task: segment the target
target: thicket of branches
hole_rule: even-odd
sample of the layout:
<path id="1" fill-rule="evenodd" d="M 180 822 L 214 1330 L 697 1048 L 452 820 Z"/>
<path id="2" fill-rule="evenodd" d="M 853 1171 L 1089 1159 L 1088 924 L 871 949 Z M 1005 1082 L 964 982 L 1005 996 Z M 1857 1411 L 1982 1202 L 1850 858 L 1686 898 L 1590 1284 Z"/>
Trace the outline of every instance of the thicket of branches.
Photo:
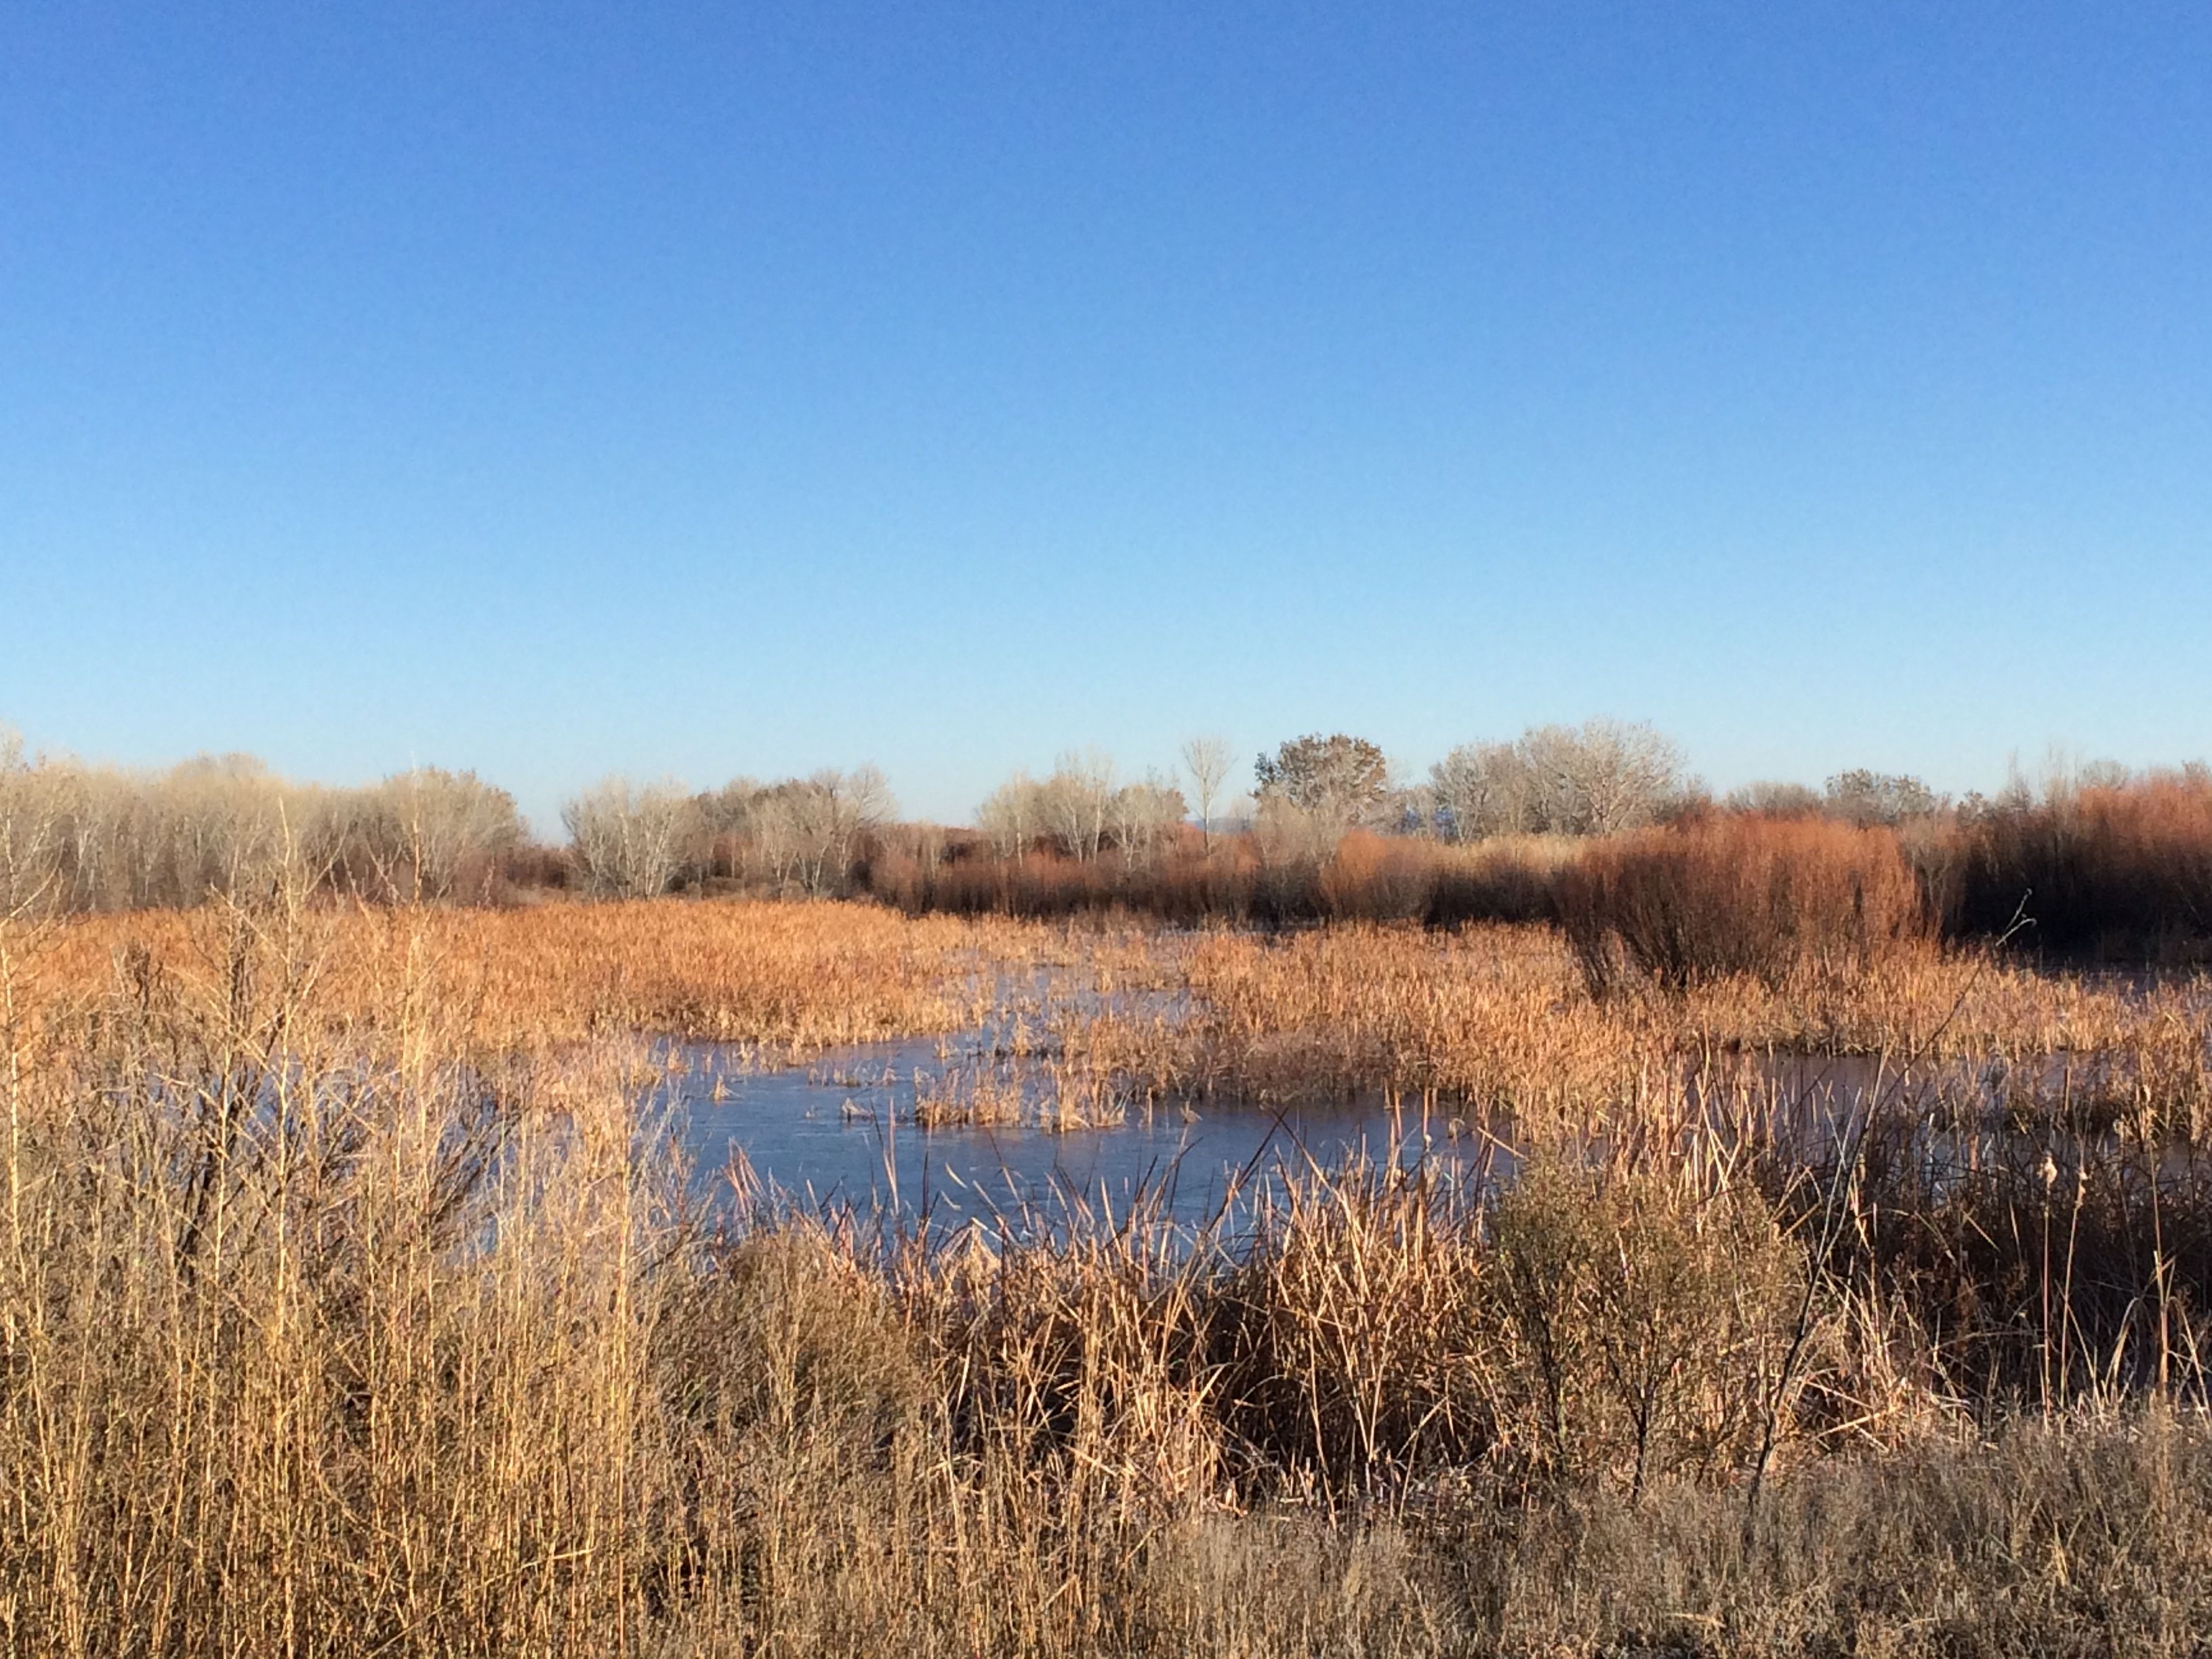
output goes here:
<path id="1" fill-rule="evenodd" d="M 869 838 L 890 821 L 896 805 L 881 772 L 871 766 L 848 772 L 832 769 L 769 784 L 740 777 L 715 790 L 691 794 L 672 781 L 641 785 L 617 775 L 603 780 L 562 805 L 569 860 L 583 890 L 604 896 L 642 897 L 721 882 L 775 892 L 828 896 L 848 893 Z"/>
<path id="2" fill-rule="evenodd" d="M 19 738 L 0 733 L 0 907 L 81 912 L 196 905 L 211 897 L 253 898 L 288 878 L 380 902 L 483 901 L 494 896 L 501 879 L 501 860 L 522 843 L 520 823 L 511 796 L 471 773 L 420 768 L 353 789 L 299 784 L 279 778 L 251 756 L 202 757 L 161 771 L 136 771 L 26 754 Z"/>
<path id="3" fill-rule="evenodd" d="M 1575 728 L 1556 726 L 1533 728 L 1513 742 L 1462 745 L 1431 767 L 1429 787 L 1437 832 L 1448 840 L 1471 840 L 1515 834 L 1607 835 L 1642 827 L 1669 815 L 1694 796 L 1694 787 L 1680 747 L 1649 726 L 1596 719 Z"/>

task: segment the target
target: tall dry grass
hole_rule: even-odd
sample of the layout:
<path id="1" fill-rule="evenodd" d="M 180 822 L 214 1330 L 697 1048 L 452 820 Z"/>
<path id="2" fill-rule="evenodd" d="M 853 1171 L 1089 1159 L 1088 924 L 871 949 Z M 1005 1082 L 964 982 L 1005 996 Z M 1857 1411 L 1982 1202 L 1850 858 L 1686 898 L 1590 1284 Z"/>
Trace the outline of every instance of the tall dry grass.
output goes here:
<path id="1" fill-rule="evenodd" d="M 2212 1439 L 2189 1413 L 2203 1379 L 2185 1365 L 2206 1268 L 2180 1247 L 2204 1206 L 2169 1192 L 2147 1256 L 2166 1372 L 2144 1377 L 2147 1334 L 2112 1366 L 2095 1321 L 2127 1288 L 2116 1276 L 2087 1294 L 2091 1208 L 2037 1283 L 2032 1225 L 1992 1265 L 1930 1269 L 2002 1214 L 1985 1206 L 1947 1221 L 1943 1189 L 1912 1190 L 1863 1136 L 1841 1169 L 1796 1171 L 1711 1136 L 1557 1144 L 1500 1192 L 1390 1163 L 1301 1170 L 1230 1224 L 1192 1235 L 1150 1212 L 1040 1216 L 1027 1231 L 951 1237 L 793 1212 L 762 1194 L 714 1219 L 625 1085 L 635 1047 L 549 1000 L 549 1034 L 516 1058 L 489 1046 L 518 1022 L 444 993 L 481 972 L 470 937 L 424 914 L 396 937 L 362 934 L 358 918 L 286 906 L 201 916 L 189 949 L 123 951 L 88 969 L 86 934 L 0 926 L 0 1072 L 7 1129 L 0 1233 L 0 1627 L 9 1651 L 43 1654 L 1410 1654 L 1601 1651 L 2179 1652 L 2211 1615 Z M 2017 1352 L 2081 1380 L 2036 1395 L 2082 1415 L 2014 1417 L 2018 1370 L 1959 1364 L 1963 1337 L 2025 1318 L 2039 1337 Z M 1353 962 L 1280 954 L 1318 1012 L 1346 1004 Z M 665 943 L 603 909 L 579 938 L 650 954 Z M 802 913 L 834 940 L 848 923 L 816 906 Z M 657 908 L 713 933 L 710 908 Z M 2143 1197 L 2111 1224 L 2151 1222 Z"/>
<path id="2" fill-rule="evenodd" d="M 1744 975 L 1696 984 L 1680 993 L 1635 982 L 1601 1000 L 1590 997 L 1577 957 L 1553 930 L 1489 925 L 1440 934 L 1402 926 L 1336 926 L 1273 939 L 1239 933 L 1127 938 L 1123 950 L 1151 957 L 1144 971 L 1123 969 L 1123 981 L 1164 989 L 1167 1005 L 1095 1006 L 1054 1029 L 1063 1063 L 1097 1091 L 1139 1102 L 1175 1097 L 1282 1103 L 1396 1097 L 1413 1117 L 1512 1122 L 1522 1132 L 1554 1121 L 1594 1134 L 1668 1121 L 1692 1082 L 1709 1092 L 1764 1089 L 1773 1110 L 1838 1061 L 1838 1081 L 1887 1056 L 1913 1060 L 1917 1089 L 1942 1089 L 2030 1120 L 2051 1115 L 2099 1132 L 2124 1122 L 2194 1144 L 2212 1127 L 2212 998 L 2193 980 L 2144 988 L 2040 973 L 2011 961 L 1923 944 L 1896 949 L 1862 973 L 1796 974 L 1777 985 Z"/>
<path id="3" fill-rule="evenodd" d="M 472 1050 L 526 1048 L 639 1031 L 756 1045 L 788 1054 L 974 1024 L 997 994 L 997 977 L 1055 947 L 1045 930 L 994 919 L 908 919 L 857 904 L 716 901 L 690 903 L 550 902 L 520 908 L 411 911 L 318 907 L 301 916 L 319 939 L 317 1016 L 346 1028 L 387 1024 L 409 997 L 434 1000 Z M 202 981 L 223 975 L 229 924 L 224 912 L 210 909 L 79 918 L 60 925 L 23 985 L 24 998 L 61 1010 L 103 986 L 118 960 L 167 963 Z"/>

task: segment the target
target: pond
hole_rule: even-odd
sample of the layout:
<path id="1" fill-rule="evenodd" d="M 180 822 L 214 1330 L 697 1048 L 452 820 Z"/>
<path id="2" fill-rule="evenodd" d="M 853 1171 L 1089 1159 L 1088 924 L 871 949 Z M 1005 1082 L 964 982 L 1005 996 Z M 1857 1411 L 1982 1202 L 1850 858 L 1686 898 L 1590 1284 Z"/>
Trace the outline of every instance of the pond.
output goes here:
<path id="1" fill-rule="evenodd" d="M 1212 1220 L 1229 1197 L 1272 1184 L 1284 1164 L 1335 1168 L 1355 1156 L 1427 1158 L 1439 1179 L 1477 1176 L 1488 1169 L 1496 1146 L 1457 1121 L 1394 1113 L 1379 1101 L 1324 1106 L 1212 1105 L 1199 1112 L 1173 1103 L 1126 1109 L 1108 1122 L 1039 1121 L 1035 1083 L 1001 1121 L 927 1121 L 945 1068 L 934 1039 L 848 1049 L 807 1066 L 757 1071 L 742 1052 L 696 1044 L 671 1048 L 663 1097 L 702 1191 L 726 1190 L 733 1169 L 811 1207 L 895 1208 L 949 1226 L 973 1218 L 992 1225 L 1029 1211 L 1054 1216 L 1077 1206 L 1103 1219 L 1124 1215 L 1140 1194 L 1169 1219 L 1191 1225 Z"/>
<path id="2" fill-rule="evenodd" d="M 1086 1111 L 1063 1104 L 1049 1054 L 1010 1056 L 999 1031 L 848 1048 L 803 1065 L 762 1069 L 747 1049 L 706 1044 L 664 1047 L 658 1096 L 692 1165 L 695 1190 L 710 1200 L 746 1183 L 767 1186 L 804 1206 L 928 1217 L 933 1227 L 976 1219 L 996 1231 L 1013 1217 L 1063 1217 L 1073 1207 L 1109 1222 L 1142 1198 L 1164 1218 L 1190 1226 L 1213 1221 L 1232 1194 L 1247 1202 L 1279 1187 L 1285 1167 L 1334 1170 L 1356 1158 L 1426 1164 L 1432 1178 L 1454 1186 L 1506 1177 L 1515 1166 L 1510 1119 L 1501 1113 L 1488 1129 L 1443 1111 L 1395 1110 L 1381 1097 L 1278 1106 L 1214 1098 L 1195 1110 L 1175 1101 L 1109 1102 Z M 2048 1153 L 2065 1170 L 2117 1150 L 2109 1133 L 2069 1132 L 2065 1109 L 2119 1091 L 2102 1063 L 2055 1055 L 2022 1063 L 1946 1060 L 1901 1074 L 1872 1058 L 1774 1054 L 1735 1056 L 1717 1073 L 1685 1071 L 1680 1099 L 1723 1128 L 1759 1119 L 1814 1163 L 1877 1109 L 1932 1187 L 2002 1164 L 2038 1167 Z M 2156 1160 L 2168 1179 L 2194 1169 L 2194 1148 L 2176 1148 Z"/>

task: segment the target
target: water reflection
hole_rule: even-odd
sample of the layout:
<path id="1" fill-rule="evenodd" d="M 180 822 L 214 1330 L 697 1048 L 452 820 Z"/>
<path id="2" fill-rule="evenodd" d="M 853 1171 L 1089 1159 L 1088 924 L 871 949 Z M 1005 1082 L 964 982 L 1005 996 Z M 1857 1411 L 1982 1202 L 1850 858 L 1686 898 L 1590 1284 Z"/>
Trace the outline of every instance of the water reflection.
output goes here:
<path id="1" fill-rule="evenodd" d="M 951 1225 L 970 1218 L 991 1224 L 1029 1208 L 1055 1212 L 1072 1203 L 1105 1218 L 1125 1213 L 1140 1193 L 1172 1220 L 1193 1224 L 1212 1220 L 1232 1191 L 1249 1197 L 1274 1182 L 1283 1164 L 1335 1167 L 1354 1155 L 1429 1160 L 1438 1180 L 1470 1178 L 1491 1168 L 1494 1145 L 1456 1121 L 1390 1109 L 1379 1100 L 1322 1108 L 1212 1107 L 1196 1114 L 1172 1102 L 1129 1107 L 1117 1124 L 1038 1127 L 1035 1121 L 917 1124 L 914 1114 L 941 1073 L 939 1045 L 925 1041 L 854 1049 L 811 1066 L 764 1072 L 746 1070 L 743 1056 L 703 1045 L 678 1048 L 665 1088 L 698 1187 L 711 1193 L 735 1165 L 810 1206 L 895 1206 Z"/>
<path id="2" fill-rule="evenodd" d="M 801 1066 L 758 1070 L 746 1049 L 696 1044 L 663 1049 L 663 1096 L 703 1196 L 728 1193 L 732 1170 L 812 1206 L 892 1210 L 949 1224 L 1080 1206 L 1104 1218 L 1124 1214 L 1140 1194 L 1170 1221 L 1209 1223 L 1232 1193 L 1252 1200 L 1279 1184 L 1284 1167 L 1334 1169 L 1355 1158 L 1426 1163 L 1434 1179 L 1453 1186 L 1508 1177 L 1514 1165 L 1510 1119 L 1391 1107 L 1380 1098 L 1273 1108 L 1211 1100 L 1197 1111 L 1172 1100 L 1105 1099 L 1070 1105 L 1048 1054 L 1015 1055 L 999 1031 L 852 1048 Z M 1902 1158 L 1931 1194 L 1978 1173 L 2038 1167 L 2047 1158 L 2067 1174 L 2118 1152 L 2113 1110 L 2128 1093 L 2130 1081 L 2093 1056 L 1945 1060 L 1905 1070 L 1869 1057 L 1735 1054 L 1656 1081 L 1653 1120 L 1777 1144 L 1808 1164 L 1819 1165 L 1878 1120 L 1880 1158 L 1893 1170 Z M 2151 1154 L 2160 1182 L 2194 1176 L 2194 1150 L 2182 1144 Z"/>

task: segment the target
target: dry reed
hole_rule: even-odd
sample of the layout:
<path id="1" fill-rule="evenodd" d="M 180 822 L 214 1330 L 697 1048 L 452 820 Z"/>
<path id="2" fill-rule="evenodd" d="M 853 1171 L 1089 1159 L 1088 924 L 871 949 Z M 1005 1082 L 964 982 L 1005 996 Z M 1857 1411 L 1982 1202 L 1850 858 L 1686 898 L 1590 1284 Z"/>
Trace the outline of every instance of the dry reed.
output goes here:
<path id="1" fill-rule="evenodd" d="M 2212 1281 L 2212 1196 L 2163 1170 L 2148 1129 L 2043 1179 L 2025 1148 L 1962 1185 L 1929 1176 L 1914 1114 L 1897 1101 L 1810 1163 L 1747 1121 L 1723 1133 L 1636 1073 L 1772 1006 L 1773 987 L 1592 1004 L 1558 941 L 1531 931 L 1340 928 L 1271 945 L 912 922 L 842 908 L 699 906 L 388 919 L 290 908 L 0 934 L 0 1040 L 8 1132 L 0 1254 L 0 1628 L 11 1651 L 46 1654 L 934 1654 L 2183 1651 L 2212 1618 L 2212 1463 L 2197 1324 Z M 761 1194 L 720 1221 L 700 1213 L 669 1142 L 635 1115 L 630 1021 L 797 1045 L 964 1019 L 1006 970 L 1076 962 L 1095 948 L 1097 983 L 1187 994 L 1195 1035 L 1109 1006 L 1051 1035 L 1056 1060 L 1201 1081 L 1512 1092 L 1522 1111 L 1616 1101 L 1610 1134 L 1559 1134 L 1502 1190 L 1393 1163 L 1295 1170 L 1209 1231 L 1177 1230 L 1157 1210 L 1017 1218 L 997 1234 L 932 1239 L 884 1218 L 801 1216 Z M 2057 1015 L 2027 984 L 1973 1016 L 2026 1040 Z M 1976 969 L 1937 964 L 1907 1000 L 1923 1031 L 1960 1029 L 1922 1005 Z M 2119 1002 L 2059 1009 L 2121 1042 L 2137 1016 Z M 1830 988 L 1833 1013 L 1905 1019 L 1870 992 Z"/>

